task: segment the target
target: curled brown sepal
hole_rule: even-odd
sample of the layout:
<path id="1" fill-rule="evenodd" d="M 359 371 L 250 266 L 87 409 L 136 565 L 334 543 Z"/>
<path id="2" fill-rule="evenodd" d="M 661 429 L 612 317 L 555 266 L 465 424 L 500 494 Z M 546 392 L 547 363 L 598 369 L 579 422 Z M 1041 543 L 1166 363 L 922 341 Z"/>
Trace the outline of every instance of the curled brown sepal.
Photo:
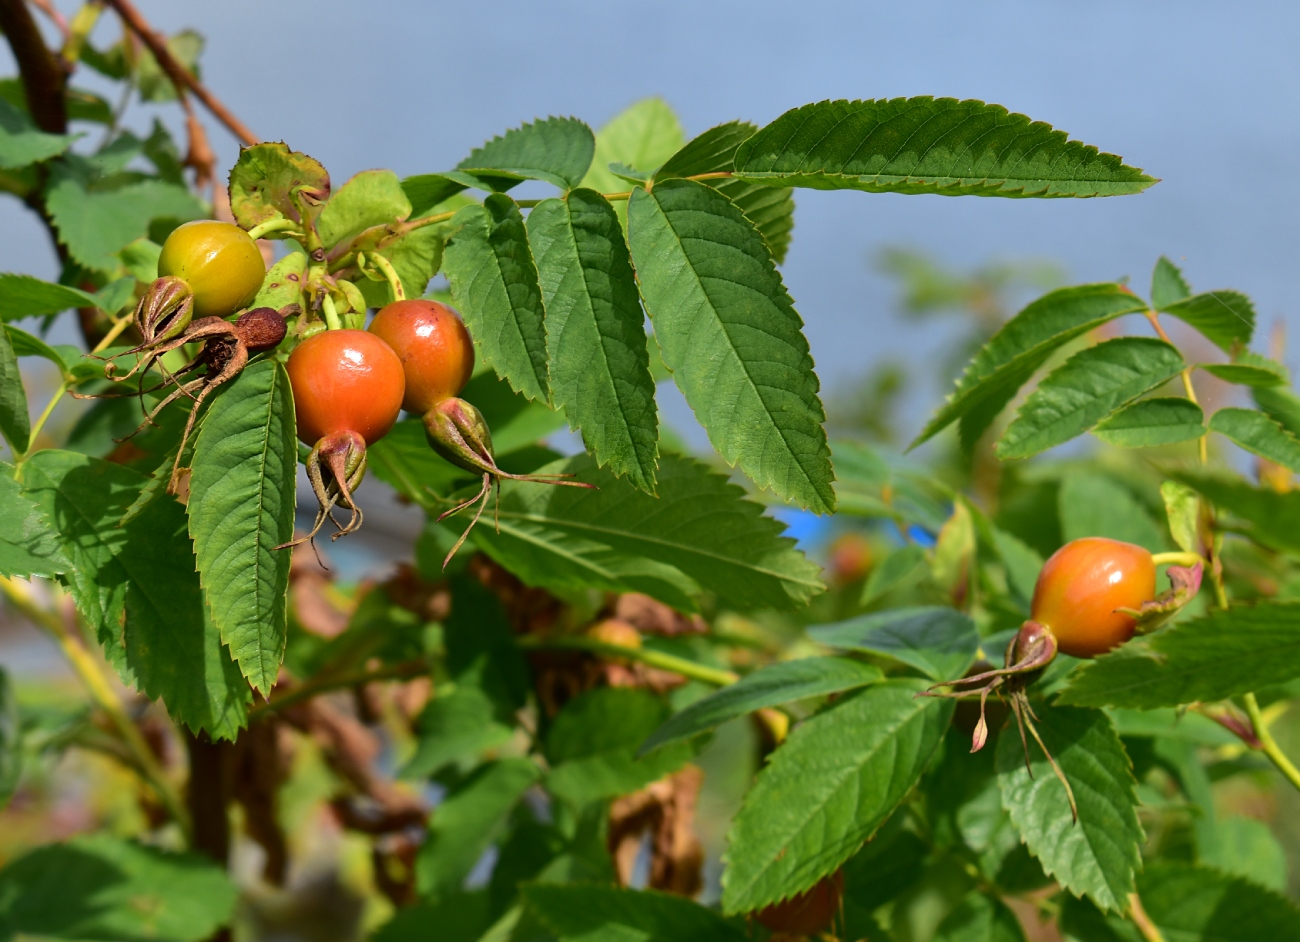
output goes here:
<path id="1" fill-rule="evenodd" d="M 135 347 L 109 357 L 105 369 L 105 377 L 120 382 L 147 368 L 160 355 L 155 348 L 183 334 L 191 325 L 194 307 L 193 292 L 189 284 L 179 277 L 166 276 L 155 279 L 137 304 L 133 314 L 135 326 L 141 337 L 141 343 Z M 115 376 L 116 366 L 112 361 L 117 356 L 143 354 L 126 374 Z"/>
<path id="2" fill-rule="evenodd" d="M 496 464 L 488 424 L 476 407 L 461 398 L 449 397 L 437 403 L 423 418 L 428 440 L 435 452 L 456 466 L 482 475 L 482 485 L 477 493 L 446 511 L 437 518 L 439 522 L 470 506 L 478 505 L 474 517 L 444 559 L 444 570 L 482 516 L 495 483 L 497 487 L 499 513 L 499 484 L 502 479 L 594 489 L 596 485 L 566 479 L 574 476 L 569 474 L 537 475 L 519 475 L 503 471 Z"/>
<path id="3" fill-rule="evenodd" d="M 330 536 L 333 541 L 360 528 L 363 522 L 363 515 L 352 494 L 363 480 L 367 467 L 366 442 L 357 432 L 342 431 L 323 436 L 313 447 L 305 464 L 312 490 L 318 501 L 318 510 L 312 529 L 304 536 L 276 547 L 283 550 L 307 542 L 312 543 L 328 518 L 338 531 Z M 347 522 L 342 524 L 332 515 L 338 505 L 351 512 Z"/>
<path id="4" fill-rule="evenodd" d="M 1137 609 L 1121 608 L 1116 610 L 1137 619 L 1135 634 L 1146 634 L 1156 630 L 1171 621 L 1185 605 L 1197 595 L 1203 579 L 1203 567 L 1200 562 L 1191 567 L 1171 566 L 1165 571 L 1170 583 L 1170 588 L 1155 598 L 1144 602 Z"/>

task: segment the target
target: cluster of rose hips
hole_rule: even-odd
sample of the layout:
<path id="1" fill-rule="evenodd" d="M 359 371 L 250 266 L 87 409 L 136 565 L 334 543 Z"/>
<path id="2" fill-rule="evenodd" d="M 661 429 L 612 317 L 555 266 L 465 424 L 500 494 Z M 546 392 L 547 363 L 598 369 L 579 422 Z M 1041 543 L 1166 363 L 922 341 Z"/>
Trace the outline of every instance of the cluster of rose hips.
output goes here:
<path id="1" fill-rule="evenodd" d="M 300 541 L 313 539 L 328 518 L 336 523 L 335 538 L 358 529 L 363 515 L 352 497 L 366 470 L 366 448 L 389 432 L 403 409 L 422 416 L 430 445 L 448 461 L 483 478 L 479 493 L 442 514 L 442 519 L 478 502 L 470 530 L 481 516 L 493 484 L 504 478 L 586 487 L 554 476 L 512 475 L 496 467 L 489 428 L 479 410 L 457 396 L 474 372 L 474 349 L 468 332 L 455 309 L 430 299 L 397 300 L 380 310 L 368 329 L 322 329 L 325 325 L 312 322 L 288 357 L 287 369 L 294 398 L 298 438 L 311 447 L 306 469 L 320 506 L 313 529 Z M 169 235 L 159 257 L 159 274 L 137 306 L 134 319 L 142 342 L 127 353 L 138 355 L 133 369 L 119 377 L 110 362 L 105 374 L 119 382 L 156 366 L 165 380 L 145 393 L 170 385 L 173 389 L 146 417 L 142 429 L 169 403 L 185 395 L 194 401 L 174 464 L 169 491 L 177 490 L 186 442 L 205 397 L 240 372 L 253 354 L 276 349 L 287 336 L 285 317 L 302 313 L 298 306 L 246 310 L 233 321 L 226 319 L 253 302 L 267 273 L 262 253 L 248 233 L 234 224 L 207 220 L 183 224 Z M 191 342 L 204 345 L 192 360 L 172 372 L 163 365 L 162 356 Z M 337 506 L 351 512 L 348 521 L 341 525 L 331 514 Z M 449 560 L 470 532 L 468 528 L 447 556 Z"/>

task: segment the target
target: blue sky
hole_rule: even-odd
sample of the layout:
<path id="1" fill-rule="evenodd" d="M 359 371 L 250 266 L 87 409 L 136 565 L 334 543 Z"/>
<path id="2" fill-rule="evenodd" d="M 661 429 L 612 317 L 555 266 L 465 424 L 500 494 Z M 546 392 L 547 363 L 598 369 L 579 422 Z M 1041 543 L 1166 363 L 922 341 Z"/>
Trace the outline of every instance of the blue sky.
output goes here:
<path id="1" fill-rule="evenodd" d="M 763 123 L 792 106 L 824 98 L 928 94 L 983 98 L 1051 123 L 1163 179 L 1141 196 L 1099 200 L 1010 200 L 799 192 L 794 246 L 783 271 L 807 327 L 823 386 L 835 388 L 883 357 L 922 358 L 941 341 L 942 325 L 905 324 L 892 313 L 893 287 L 869 267 L 869 258 L 887 244 L 924 247 L 951 264 L 972 265 L 991 258 L 1035 256 L 1060 260 L 1075 281 L 1130 276 L 1142 288 L 1159 253 L 1176 259 L 1196 288 L 1238 287 L 1255 297 L 1263 325 L 1294 312 L 1300 79 L 1300 8 L 1293 4 L 984 2 L 778 4 L 769 1 L 631 4 L 558 0 L 459 3 L 316 0 L 137 0 L 147 17 L 168 32 L 190 25 L 209 37 L 203 72 L 210 85 L 260 136 L 284 140 L 324 161 L 338 182 L 360 169 L 384 165 L 404 174 L 446 169 L 489 136 L 537 115 L 574 114 L 597 126 L 636 98 L 658 93 L 675 105 L 690 134 L 737 116 Z M 54 274 L 44 235 L 13 201 L 0 202 L 0 269 Z M 234 140 L 217 130 L 214 142 L 227 165 L 235 155 Z M 909 411 L 928 409 L 938 391 L 931 389 Z M 106 22 L 96 39 L 112 38 Z"/>

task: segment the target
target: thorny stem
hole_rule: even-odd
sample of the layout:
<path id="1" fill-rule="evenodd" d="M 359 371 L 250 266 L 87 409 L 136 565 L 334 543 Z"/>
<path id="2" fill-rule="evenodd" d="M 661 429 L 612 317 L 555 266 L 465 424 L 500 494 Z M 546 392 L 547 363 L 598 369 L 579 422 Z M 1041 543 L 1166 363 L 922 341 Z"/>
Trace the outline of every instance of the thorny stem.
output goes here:
<path id="1" fill-rule="evenodd" d="M 178 86 L 184 86 L 198 98 L 218 120 L 247 147 L 261 141 L 186 68 L 172 55 L 163 37 L 154 31 L 130 0 L 105 0 L 106 4 L 114 9 L 128 29 L 135 33 L 150 50 L 171 81 Z"/>
<path id="2" fill-rule="evenodd" d="M 32 622 L 46 631 L 58 645 L 98 707 L 110 718 L 146 780 L 189 841 L 192 831 L 191 821 L 183 803 L 168 781 L 153 752 L 128 714 L 98 662 L 83 643 L 73 637 L 57 613 L 43 609 L 32 599 L 29 588 L 9 577 L 0 577 L 0 590 L 11 604 Z"/>
<path id="3" fill-rule="evenodd" d="M 268 714 L 334 690 L 353 687 L 384 680 L 405 680 L 429 674 L 430 664 L 426 659 L 418 659 L 367 671 L 357 671 L 333 676 L 319 677 L 274 697 L 268 702 L 259 703 L 249 711 L 249 719 L 252 723 Z"/>
<path id="4" fill-rule="evenodd" d="M 38 435 L 51 415 L 55 407 L 70 387 L 69 379 L 64 378 L 60 383 L 30 432 L 28 446 L 22 455 L 15 455 L 15 466 L 20 468 L 32 454 Z M 96 354 L 110 346 L 133 320 L 133 314 L 128 314 L 115 320 L 112 327 L 92 350 L 90 354 Z"/>
<path id="5" fill-rule="evenodd" d="M 1242 698 L 1254 730 L 1255 737 L 1258 741 L 1258 750 L 1263 752 L 1275 766 L 1297 790 L 1300 790 L 1300 770 L 1283 752 L 1274 739 L 1263 716 L 1254 693 L 1248 693 Z"/>
<path id="6" fill-rule="evenodd" d="M 733 672 L 704 665 L 679 657 L 650 649 L 628 647 L 584 637 L 561 637 L 549 639 L 522 638 L 518 640 L 519 646 L 530 649 L 568 649 L 584 651 L 609 657 L 619 657 L 719 686 L 727 686 L 737 682 L 740 677 Z"/>

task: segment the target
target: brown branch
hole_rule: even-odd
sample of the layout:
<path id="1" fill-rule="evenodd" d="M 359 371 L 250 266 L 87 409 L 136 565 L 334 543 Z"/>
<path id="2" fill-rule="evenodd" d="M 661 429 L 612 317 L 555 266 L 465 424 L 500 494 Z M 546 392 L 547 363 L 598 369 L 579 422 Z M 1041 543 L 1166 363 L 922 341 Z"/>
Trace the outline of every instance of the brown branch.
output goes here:
<path id="1" fill-rule="evenodd" d="M 11 48 L 22 78 L 28 108 L 37 126 L 47 133 L 64 134 L 67 130 L 67 115 L 65 99 L 67 72 L 57 54 L 48 48 L 25 0 L 0 0 L 0 31 L 4 32 Z"/>
<path id="2" fill-rule="evenodd" d="M 119 15 L 125 26 L 139 37 L 149 49 L 174 85 L 179 89 L 187 89 L 207 107 L 209 111 L 245 145 L 257 144 L 261 141 L 182 64 L 171 53 L 163 36 L 153 31 L 148 22 L 129 0 L 104 0 Z M 14 0 L 0 0 L 1 4 Z"/>

